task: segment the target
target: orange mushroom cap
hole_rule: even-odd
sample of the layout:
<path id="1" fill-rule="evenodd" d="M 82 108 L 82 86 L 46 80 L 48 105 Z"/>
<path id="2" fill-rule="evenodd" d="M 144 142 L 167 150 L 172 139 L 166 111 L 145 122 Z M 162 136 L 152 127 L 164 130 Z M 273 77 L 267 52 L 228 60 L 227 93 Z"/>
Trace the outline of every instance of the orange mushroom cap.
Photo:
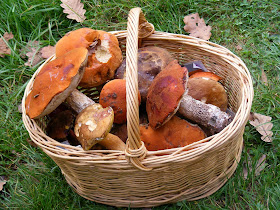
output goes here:
<path id="1" fill-rule="evenodd" d="M 86 47 L 89 51 L 89 56 L 87 66 L 83 77 L 80 83 L 80 86 L 85 87 L 95 87 L 105 83 L 108 80 L 113 78 L 116 70 L 122 62 L 122 53 L 119 44 L 118 40 L 115 35 L 104 31 L 99 30 L 95 30 L 88 28 L 82 28 L 68 33 L 57 42 L 56 47 L 56 55 L 59 56 L 75 48 L 80 47 Z"/>
<path id="2" fill-rule="evenodd" d="M 182 147 L 190 144 L 205 138 L 207 136 L 202 129 L 198 126 L 190 123 L 174 115 L 168 122 L 159 128 L 155 130 L 151 126 L 141 125 L 140 128 L 141 139 L 145 144 L 146 148 L 150 151 L 154 151 L 173 148 Z"/>
<path id="3" fill-rule="evenodd" d="M 173 116 L 178 108 L 181 99 L 185 91 L 187 78 L 188 73 L 186 68 L 179 65 L 178 61 L 174 60 L 167 65 L 155 78 L 152 83 L 150 87 L 147 95 L 146 108 L 148 116 L 150 126 L 155 129 L 159 127 L 165 123 L 169 119 Z"/>
<path id="4" fill-rule="evenodd" d="M 215 80 L 216 81 L 218 81 L 222 79 L 221 77 L 212 72 L 197 72 L 195 73 L 189 76 L 191 77 L 188 78 L 192 79 L 190 78 L 196 78 L 203 77 Z"/>
<path id="5" fill-rule="evenodd" d="M 114 111 L 114 123 L 121 124 L 126 122 L 127 121 L 126 116 L 127 111 L 126 110 L 126 80 L 120 79 L 114 79 L 105 84 L 102 89 L 100 93 L 99 102 L 103 107 L 106 107 L 111 106 Z M 139 92 L 138 95 L 139 105 L 141 100 L 140 94 Z"/>
<path id="6" fill-rule="evenodd" d="M 34 81 L 33 86 L 31 91 L 28 95 L 25 102 L 26 112 L 29 117 L 36 119 L 46 115 L 50 113 L 62 103 L 68 96 L 78 85 L 83 75 L 88 55 L 88 50 L 85 48 L 77 48 L 59 57 L 43 66 L 43 67 L 36 77 Z"/>

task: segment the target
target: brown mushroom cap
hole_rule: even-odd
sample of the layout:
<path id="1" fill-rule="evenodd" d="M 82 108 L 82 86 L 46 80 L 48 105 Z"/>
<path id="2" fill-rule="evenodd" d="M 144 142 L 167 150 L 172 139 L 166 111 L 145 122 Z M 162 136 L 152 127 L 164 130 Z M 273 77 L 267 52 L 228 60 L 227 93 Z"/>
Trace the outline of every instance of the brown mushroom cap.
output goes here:
<path id="1" fill-rule="evenodd" d="M 79 113 L 76 119 L 75 124 L 74 131 L 77 138 L 81 144 L 84 150 L 88 150 L 94 145 L 98 143 L 104 139 L 110 131 L 112 126 L 114 117 L 114 113 L 111 107 L 108 107 L 104 109 L 101 105 L 96 103 L 96 104 L 91 105 L 89 106 Z"/>
<path id="2" fill-rule="evenodd" d="M 68 96 L 78 85 L 83 75 L 88 56 L 88 50 L 85 48 L 77 48 L 59 57 L 43 66 L 43 67 L 36 77 L 34 81 L 32 90 L 28 95 L 25 102 L 26 112 L 30 118 L 35 119 L 42 117 L 50 113 L 64 101 Z"/>
<path id="3" fill-rule="evenodd" d="M 169 119 L 173 116 L 178 108 L 181 99 L 185 91 L 186 87 L 187 75 L 188 75 L 186 67 L 181 67 L 178 63 L 178 61 L 174 60 L 167 65 L 167 67 L 158 74 L 153 81 L 150 87 L 148 92 L 146 104 L 146 108 L 148 116 L 150 126 L 155 129 L 161 126 Z"/>
<path id="4" fill-rule="evenodd" d="M 202 129 L 198 126 L 190 123 L 174 115 L 168 122 L 159 128 L 155 130 L 149 126 L 145 125 L 141 125 L 140 128 L 141 139 L 145 144 L 146 148 L 150 151 L 154 151 L 173 148 L 182 147 L 190 144 L 205 138 L 206 136 Z"/>
<path id="5" fill-rule="evenodd" d="M 122 62 L 122 53 L 119 44 L 118 40 L 115 35 L 104 31 L 99 30 L 95 30 L 88 28 L 82 28 L 77 30 L 69 32 L 57 42 L 56 47 L 56 55 L 58 56 L 62 55 L 76 47 L 86 47 L 89 51 L 89 57 L 86 69 L 83 77 L 81 81 L 80 86 L 85 87 L 95 87 L 100 85 L 104 83 L 108 80 L 113 78 L 116 70 Z"/>
<path id="6" fill-rule="evenodd" d="M 152 82 L 156 75 L 170 63 L 174 59 L 172 56 L 166 49 L 158 47 L 153 46 L 149 46 L 147 47 L 139 48 L 138 53 L 138 85 L 141 97 L 141 101 L 145 102 L 147 97 L 148 90 Z M 125 77 L 126 61 L 125 59 L 120 66 L 116 71 L 115 78 L 122 79 Z"/>
<path id="7" fill-rule="evenodd" d="M 205 77 L 199 77 L 195 78 L 189 78 L 188 85 L 188 95 L 189 95 L 195 99 L 207 104 L 211 104 L 216 106 L 220 108 L 222 112 L 223 111 L 226 111 L 228 102 L 227 95 L 227 94 L 223 86 L 218 82 L 212 79 Z"/>
<path id="8" fill-rule="evenodd" d="M 114 123 L 121 124 L 126 122 L 127 121 L 126 116 L 126 81 L 122 79 L 114 79 L 105 84 L 102 89 L 100 93 L 99 102 L 103 107 L 112 107 L 114 111 Z M 139 92 L 138 96 L 139 102 L 140 105 L 141 98 Z"/>

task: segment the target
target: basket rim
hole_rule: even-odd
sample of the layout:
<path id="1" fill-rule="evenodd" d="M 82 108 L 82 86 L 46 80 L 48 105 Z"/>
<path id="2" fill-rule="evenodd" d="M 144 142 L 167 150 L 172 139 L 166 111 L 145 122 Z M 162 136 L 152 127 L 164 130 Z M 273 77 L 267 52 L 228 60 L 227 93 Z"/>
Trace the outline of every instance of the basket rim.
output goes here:
<path id="1" fill-rule="evenodd" d="M 141 161 L 144 164 L 151 164 L 159 159 L 168 161 L 168 160 L 172 161 L 179 157 L 184 160 L 194 158 L 198 156 L 203 152 L 207 151 L 215 147 L 220 145 L 229 138 L 235 135 L 238 135 L 238 130 L 247 123 L 253 100 L 253 86 L 251 76 L 244 62 L 236 55 L 226 48 L 218 44 L 208 41 L 186 35 L 155 31 L 154 33 L 145 39 L 147 40 L 160 39 L 171 40 L 177 42 L 181 42 L 201 48 L 207 51 L 212 50 L 211 53 L 216 53 L 220 55 L 222 59 L 223 59 L 235 68 L 240 68 L 240 77 L 242 76 L 242 82 L 244 83 L 242 91 L 242 101 L 232 122 L 220 132 L 195 143 L 182 147 L 156 151 L 148 151 L 145 159 Z M 44 65 L 52 59 L 54 59 L 54 55 L 46 60 L 35 72 L 25 88 L 24 95 L 22 101 L 22 116 L 24 124 L 33 142 L 46 152 L 63 159 L 88 159 L 93 160 L 93 156 L 98 157 L 97 160 L 102 159 L 104 163 L 111 163 L 106 159 L 111 159 L 115 163 L 118 161 L 123 163 L 127 162 L 125 158 L 118 158 L 121 156 L 125 156 L 125 153 L 121 151 L 105 150 L 93 150 L 85 151 L 81 148 L 78 148 L 74 146 L 63 144 L 47 136 L 37 124 L 36 120 L 31 119 L 26 115 L 25 104 L 25 98 L 31 89 L 33 82 L 43 65 Z M 125 39 L 127 35 L 127 30 L 122 30 L 120 31 L 110 31 L 109 33 L 116 35 L 118 39 Z M 234 132 L 226 132 L 230 129 L 234 129 Z M 154 156 L 160 154 L 166 154 L 162 156 Z M 102 154 L 108 154 L 103 157 Z M 238 114 L 242 116 L 238 118 Z M 187 149 L 192 149 L 184 152 Z M 186 159 L 182 158 L 183 155 Z"/>

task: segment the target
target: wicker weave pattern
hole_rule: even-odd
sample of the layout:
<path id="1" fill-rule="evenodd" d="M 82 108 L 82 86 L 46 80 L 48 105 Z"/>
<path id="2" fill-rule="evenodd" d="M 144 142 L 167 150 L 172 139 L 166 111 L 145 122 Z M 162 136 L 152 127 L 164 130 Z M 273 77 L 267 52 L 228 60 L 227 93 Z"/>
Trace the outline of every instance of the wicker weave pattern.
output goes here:
<path id="1" fill-rule="evenodd" d="M 242 149 L 244 128 L 249 116 L 253 97 L 253 87 L 249 72 L 242 60 L 227 49 L 219 45 L 206 41 L 188 36 L 159 32 L 150 33 L 153 29 L 152 25 L 147 24 L 140 9 L 136 8 L 131 11 L 129 15 L 128 31 L 120 31 L 110 32 L 117 36 L 123 51 L 128 59 L 128 65 L 131 72 L 127 89 L 132 91 L 128 93 L 128 116 L 130 124 L 128 130 L 130 134 L 126 152 L 94 150 L 84 151 L 80 148 L 62 144 L 52 139 L 45 134 L 46 119 L 32 120 L 26 115 L 24 106 L 26 97 L 32 88 L 33 80 L 44 64 L 36 71 L 26 88 L 23 100 L 23 121 L 31 138 L 47 155 L 53 159 L 60 168 L 70 186 L 79 194 L 86 198 L 97 202 L 115 206 L 148 207 L 174 202 L 185 199 L 194 200 L 202 198 L 212 194 L 222 186 L 234 172 L 240 159 Z M 138 100 L 135 93 L 138 88 L 135 76 L 137 72 L 135 61 L 137 58 L 138 28 L 145 28 L 143 36 L 140 30 L 142 46 L 155 45 L 167 49 L 182 63 L 200 59 L 210 71 L 214 72 L 223 78 L 222 82 L 228 92 L 229 100 L 229 106 L 237 113 L 232 123 L 219 133 L 188 146 L 160 151 L 146 151 L 139 138 Z M 145 34 L 150 36 L 144 38 Z M 51 58 L 44 63 L 49 62 Z"/>

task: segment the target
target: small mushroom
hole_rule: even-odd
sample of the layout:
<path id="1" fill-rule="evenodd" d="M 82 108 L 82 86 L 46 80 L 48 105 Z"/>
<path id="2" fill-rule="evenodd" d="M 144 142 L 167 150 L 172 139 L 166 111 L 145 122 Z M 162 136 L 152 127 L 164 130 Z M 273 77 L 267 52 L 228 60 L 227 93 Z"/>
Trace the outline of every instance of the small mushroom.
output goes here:
<path id="1" fill-rule="evenodd" d="M 76 30 L 69 32 L 58 41 L 56 45 L 56 56 L 60 56 L 73 49 L 79 47 L 86 47 L 89 51 L 89 56 L 87 64 L 84 75 L 80 83 L 80 86 L 85 87 L 95 87 L 105 83 L 108 79 L 113 79 L 116 70 L 122 62 L 122 53 L 119 44 L 118 40 L 115 35 L 104 31 L 99 30 L 95 30 L 88 28 L 81 28 Z"/>
<path id="2" fill-rule="evenodd" d="M 189 79 L 194 78 L 206 78 L 211 79 L 216 81 L 220 81 L 222 78 L 216 74 L 212 72 L 198 72 L 196 73 L 195 73 L 190 76 L 189 75 Z"/>
<path id="3" fill-rule="evenodd" d="M 211 104 L 216 106 L 220 108 L 221 110 L 225 112 L 227 108 L 228 103 L 227 94 L 223 86 L 218 82 L 210 78 L 206 77 L 195 77 L 193 78 L 189 78 L 188 83 L 188 95 L 189 95 L 195 99 L 207 104 Z M 198 73 L 194 74 L 195 75 Z"/>
<path id="4" fill-rule="evenodd" d="M 187 71 L 185 67 L 182 67 L 175 61 L 169 64 L 163 71 L 158 74 L 151 85 L 149 90 L 146 104 L 149 122 L 150 126 L 155 129 L 158 128 L 168 121 L 176 112 L 178 110 L 185 118 L 193 121 L 209 129 L 212 134 L 219 132 L 230 122 L 230 116 L 226 113 L 220 110 L 220 108 L 214 105 L 210 104 L 206 104 L 200 101 L 195 99 L 188 94 L 187 83 Z"/>
<path id="5" fill-rule="evenodd" d="M 105 84 L 102 89 L 100 93 L 99 102 L 103 107 L 112 107 L 114 111 L 114 123 L 121 124 L 126 122 L 127 121 L 126 114 L 126 81 L 122 79 L 114 79 Z M 141 100 L 140 93 L 138 93 L 138 97 L 139 103 L 140 105 Z"/>
<path id="6" fill-rule="evenodd" d="M 81 111 L 78 115 L 76 119 L 74 131 L 77 138 L 81 144 L 84 150 L 88 150 L 92 148 L 96 144 L 98 143 L 108 149 L 120 150 L 124 151 L 125 145 L 121 139 L 114 135 L 109 133 L 111 129 L 113 123 L 114 117 L 114 113 L 112 107 L 103 108 L 100 104 L 96 103 L 87 107 Z"/>
<path id="7" fill-rule="evenodd" d="M 146 47 L 143 47 L 138 49 L 138 85 L 141 97 L 141 101 L 145 103 L 148 91 L 148 90 L 152 82 L 156 75 L 170 63 L 174 59 L 170 53 L 165 49 L 160 47 L 150 46 Z M 126 61 L 124 58 L 124 60 L 120 66 L 116 71 L 115 78 L 120 79 L 124 79 L 125 77 Z"/>
<path id="8" fill-rule="evenodd" d="M 174 115 L 169 121 L 158 129 L 154 129 L 147 125 L 141 125 L 140 128 L 141 139 L 145 144 L 147 150 L 152 151 L 182 147 L 203 139 L 207 136 L 202 129 L 198 126 L 190 123 L 185 120 L 180 118 Z"/>

